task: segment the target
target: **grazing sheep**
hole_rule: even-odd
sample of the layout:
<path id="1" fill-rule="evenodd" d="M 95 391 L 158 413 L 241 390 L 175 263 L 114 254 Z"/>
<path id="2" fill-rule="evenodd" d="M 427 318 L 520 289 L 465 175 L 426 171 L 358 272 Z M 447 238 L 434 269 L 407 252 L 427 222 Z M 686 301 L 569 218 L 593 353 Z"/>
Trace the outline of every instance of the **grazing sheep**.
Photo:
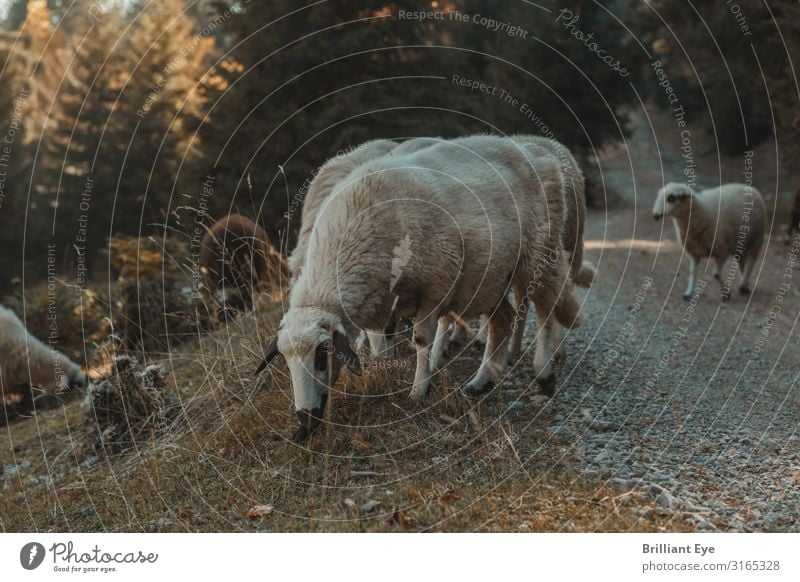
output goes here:
<path id="1" fill-rule="evenodd" d="M 322 206 L 338 184 L 344 180 L 355 168 L 362 164 L 387 154 L 398 146 L 397 142 L 382 139 L 367 142 L 351 150 L 345 154 L 338 155 L 326 161 L 318 171 L 310 184 L 303 203 L 300 229 L 295 247 L 290 254 L 287 262 L 290 276 L 290 282 L 292 286 L 301 273 L 306 260 L 309 240 Z"/>
<path id="2" fill-rule="evenodd" d="M 33 407 L 33 388 L 41 389 L 47 393 L 62 393 L 75 389 L 85 388 L 87 380 L 79 365 L 71 361 L 68 357 L 47 345 L 29 333 L 22 322 L 13 312 L 0 304 L 0 387 L 3 402 L 21 398 L 20 408 L 27 410 Z"/>
<path id="3" fill-rule="evenodd" d="M 561 170 L 564 189 L 565 216 L 561 236 L 562 249 L 566 255 L 572 280 L 577 287 L 588 288 L 593 283 L 596 273 L 593 265 L 583 260 L 583 237 L 586 213 L 585 198 L 585 179 L 577 161 L 569 149 L 558 141 L 540 136 L 517 135 L 512 137 L 514 141 L 527 147 L 534 155 L 551 157 L 558 161 Z M 513 361 L 519 358 L 527 313 L 529 307 L 530 299 L 527 294 L 520 294 L 519 289 L 516 295 L 518 315 L 521 321 L 514 327 L 510 355 Z M 560 328 L 556 325 L 553 331 L 553 337 L 555 352 L 555 359 L 562 362 L 566 360 L 563 343 L 560 338 Z"/>
<path id="4" fill-rule="evenodd" d="M 684 300 L 691 299 L 695 291 L 697 268 L 703 258 L 713 259 L 715 263 L 714 277 L 721 281 L 723 300 L 727 300 L 733 283 L 732 276 L 723 281 L 722 274 L 723 264 L 732 255 L 741 273 L 739 290 L 742 295 L 750 293 L 749 278 L 761 250 L 765 231 L 766 208 L 759 192 L 751 186 L 734 183 L 697 192 L 686 184 L 670 183 L 659 190 L 653 209 L 654 218 L 671 217 L 675 225 L 677 237 L 689 257 L 690 270 L 687 287 L 683 295 Z M 735 271 L 735 264 L 731 271 Z"/>
<path id="5" fill-rule="evenodd" d="M 587 288 L 592 284 L 596 271 L 591 263 L 583 261 L 583 233 L 586 213 L 585 206 L 584 177 L 579 165 L 570 151 L 562 144 L 554 140 L 539 136 L 517 135 L 511 138 L 515 143 L 527 148 L 532 155 L 538 157 L 548 157 L 558 162 L 562 175 L 565 217 L 561 234 L 561 247 L 567 258 L 573 283 L 577 286 Z M 527 314 L 530 304 L 530 285 L 528 289 L 514 289 L 512 304 L 517 308 L 509 353 L 510 362 L 516 361 L 520 355 Z M 447 343 L 445 334 L 449 318 L 440 319 L 433 351 L 432 363 L 433 369 L 439 369 L 442 364 Z M 554 325 L 552 332 L 555 353 L 554 360 L 562 362 L 566 359 L 559 325 Z"/>
<path id="6" fill-rule="evenodd" d="M 320 424 L 328 393 L 343 365 L 360 374 L 360 363 L 349 342 L 359 329 L 382 329 L 392 313 L 399 317 L 413 317 L 417 362 L 411 397 L 422 398 L 430 385 L 430 352 L 439 316 L 452 312 L 467 319 L 489 314 L 489 334 L 483 361 L 463 392 L 474 396 L 487 390 L 499 379 L 506 366 L 506 351 L 514 312 L 505 297 L 513 286 L 524 288 L 534 280 L 538 286 L 532 296 L 542 328 L 556 320 L 567 327 L 579 326 L 579 310 L 564 253 L 550 261 L 546 249 L 559 249 L 563 212 L 560 169 L 553 159 L 532 157 L 507 139 L 491 136 L 476 136 L 433 146 L 406 156 L 386 156 L 359 167 L 326 203 L 309 240 L 308 261 L 290 294 L 290 307 L 257 372 L 263 370 L 278 352 L 284 355 L 291 374 L 297 415 L 301 423 L 294 440 L 303 440 Z M 538 342 L 534 363 L 540 382 L 551 386 L 555 380 L 548 363 L 551 341 Z"/>
<path id="7" fill-rule="evenodd" d="M 283 271 L 283 259 L 271 246 L 266 232 L 249 218 L 233 213 L 213 223 L 200 242 L 199 263 L 200 271 L 204 280 L 204 289 L 209 299 L 213 299 L 220 307 L 216 318 L 223 321 L 229 317 L 232 312 L 245 310 L 253 307 L 255 296 L 271 282 L 275 282 Z"/>
<path id="8" fill-rule="evenodd" d="M 288 258 L 288 265 L 290 277 L 290 285 L 294 285 L 300 274 L 306 261 L 309 240 L 320 212 L 325 202 L 338 185 L 356 168 L 362 164 L 387 154 L 399 144 L 391 140 L 380 139 L 366 142 L 344 154 L 340 154 L 326 161 L 316 174 L 310 185 L 303 203 L 300 229 L 295 247 Z M 389 350 L 386 333 L 378 331 L 370 331 L 360 337 L 368 337 L 373 354 L 379 355 Z M 364 339 L 360 339 L 359 344 L 365 343 Z"/>

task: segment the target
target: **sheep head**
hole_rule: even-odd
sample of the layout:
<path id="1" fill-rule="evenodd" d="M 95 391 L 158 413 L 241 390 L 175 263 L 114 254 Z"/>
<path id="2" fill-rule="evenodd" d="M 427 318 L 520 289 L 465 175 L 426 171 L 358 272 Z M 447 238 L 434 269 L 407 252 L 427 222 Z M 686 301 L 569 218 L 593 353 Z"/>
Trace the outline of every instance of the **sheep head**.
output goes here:
<path id="1" fill-rule="evenodd" d="M 337 381 L 341 369 L 344 364 L 354 373 L 361 375 L 361 365 L 357 355 L 352 349 L 347 338 L 347 333 L 338 316 L 317 308 L 293 308 L 288 311 L 284 317 L 277 335 L 270 344 L 263 360 L 256 373 L 260 373 L 277 354 L 284 355 L 292 380 L 295 409 L 300 425 L 293 438 L 295 442 L 304 442 L 321 423 L 330 387 Z"/>
<path id="2" fill-rule="evenodd" d="M 674 217 L 684 209 L 688 208 L 687 202 L 694 194 L 693 188 L 685 184 L 675 183 L 668 183 L 658 191 L 653 210 L 654 219 L 658 220 L 664 217 Z"/>

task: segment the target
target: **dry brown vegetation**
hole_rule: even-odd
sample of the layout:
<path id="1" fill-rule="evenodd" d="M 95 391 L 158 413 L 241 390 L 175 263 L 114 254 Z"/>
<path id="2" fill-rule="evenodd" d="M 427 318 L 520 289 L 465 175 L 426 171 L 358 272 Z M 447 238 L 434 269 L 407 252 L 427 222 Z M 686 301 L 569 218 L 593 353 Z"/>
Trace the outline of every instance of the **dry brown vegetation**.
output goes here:
<path id="1" fill-rule="evenodd" d="M 167 370 L 167 381 L 180 396 L 182 420 L 170 434 L 137 444 L 130 452 L 97 460 L 84 437 L 85 410 L 79 401 L 8 424 L 0 438 L 0 466 L 19 464 L 20 470 L 4 476 L 0 501 L 0 529 L 7 531 L 612 531 L 675 529 L 681 526 L 665 518 L 641 520 L 635 510 L 647 504 L 635 494 L 615 492 L 604 485 L 577 479 L 560 441 L 545 431 L 548 416 L 514 417 L 506 413 L 502 394 L 494 394 L 478 406 L 457 395 L 455 379 L 463 380 L 478 352 L 471 353 L 450 379 L 440 380 L 430 401 L 420 406 L 405 396 L 412 372 L 405 347 L 391 364 L 367 358 L 363 378 L 343 374 L 331 403 L 326 426 L 304 447 L 289 442 L 295 424 L 286 369 L 280 363 L 258 380 L 252 376 L 262 346 L 278 322 L 280 306 L 260 305 L 260 327 L 251 315 L 174 352 L 159 364 Z"/>

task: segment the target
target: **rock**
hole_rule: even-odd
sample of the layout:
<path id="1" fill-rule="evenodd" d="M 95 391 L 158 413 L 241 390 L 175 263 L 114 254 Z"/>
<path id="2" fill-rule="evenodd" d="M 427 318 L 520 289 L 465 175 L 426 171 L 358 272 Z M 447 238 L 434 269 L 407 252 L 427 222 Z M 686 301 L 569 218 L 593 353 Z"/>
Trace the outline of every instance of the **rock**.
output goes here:
<path id="1" fill-rule="evenodd" d="M 542 406 L 548 403 L 551 399 L 545 395 L 541 394 L 536 394 L 530 398 L 530 403 L 537 406 Z"/>
<path id="2" fill-rule="evenodd" d="M 569 439 L 572 435 L 571 431 L 565 427 L 561 425 L 556 425 L 547 428 L 548 432 L 558 437 L 564 439 Z"/>
<path id="3" fill-rule="evenodd" d="M 758 444 L 762 447 L 769 451 L 774 453 L 779 454 L 783 448 L 781 444 L 771 439 L 765 437 L 760 440 Z"/>
<path id="4" fill-rule="evenodd" d="M 663 490 L 657 497 L 656 500 L 659 505 L 662 509 L 675 509 L 681 505 L 680 501 L 667 491 Z"/>
<path id="5" fill-rule="evenodd" d="M 30 467 L 31 465 L 30 461 L 26 460 L 22 460 L 21 462 L 17 463 L 9 463 L 4 465 L 2 474 L 0 474 L 4 479 L 8 479 L 12 477 L 17 475 L 20 471 L 24 470 Z"/>
<path id="6" fill-rule="evenodd" d="M 507 403 L 507 410 L 510 411 L 517 411 L 521 410 L 525 408 L 525 404 L 523 402 L 516 400 L 514 400 Z"/>
<path id="7" fill-rule="evenodd" d="M 362 504 L 361 511 L 362 515 L 366 515 L 374 511 L 377 507 L 381 505 L 381 502 L 376 500 L 370 500 L 363 505 Z"/>

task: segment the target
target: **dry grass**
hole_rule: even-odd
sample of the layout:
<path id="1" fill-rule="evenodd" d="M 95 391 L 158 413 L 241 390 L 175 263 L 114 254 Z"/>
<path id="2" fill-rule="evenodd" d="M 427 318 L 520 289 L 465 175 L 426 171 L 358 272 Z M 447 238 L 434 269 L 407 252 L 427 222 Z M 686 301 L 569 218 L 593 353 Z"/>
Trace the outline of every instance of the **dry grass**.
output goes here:
<path id="1" fill-rule="evenodd" d="M 25 468 L 3 477 L 0 504 L 0 529 L 7 531 L 611 531 L 681 529 L 665 517 L 641 520 L 635 510 L 648 506 L 638 495 L 617 493 L 602 484 L 583 481 L 572 474 L 569 449 L 543 429 L 553 422 L 543 414 L 507 415 L 501 391 L 477 406 L 457 395 L 455 380 L 440 379 L 429 402 L 419 406 L 405 396 L 413 370 L 405 351 L 393 366 L 369 358 L 364 363 L 369 372 L 359 379 L 344 372 L 328 410 L 327 425 L 303 447 L 288 441 L 296 422 L 291 407 L 291 388 L 282 363 L 257 380 L 251 375 L 280 312 L 278 305 L 261 305 L 260 328 L 252 315 L 171 353 L 160 365 L 168 371 L 167 380 L 180 397 L 182 421 L 171 434 L 141 442 L 131 452 L 91 464 L 84 434 L 85 412 L 77 401 L 8 426 L 1 435 L 0 466 L 18 462 Z M 274 511 L 254 519 L 245 515 L 255 505 L 271 505 Z M 463 381 L 478 354 L 465 365 L 455 367 L 454 377 Z"/>

